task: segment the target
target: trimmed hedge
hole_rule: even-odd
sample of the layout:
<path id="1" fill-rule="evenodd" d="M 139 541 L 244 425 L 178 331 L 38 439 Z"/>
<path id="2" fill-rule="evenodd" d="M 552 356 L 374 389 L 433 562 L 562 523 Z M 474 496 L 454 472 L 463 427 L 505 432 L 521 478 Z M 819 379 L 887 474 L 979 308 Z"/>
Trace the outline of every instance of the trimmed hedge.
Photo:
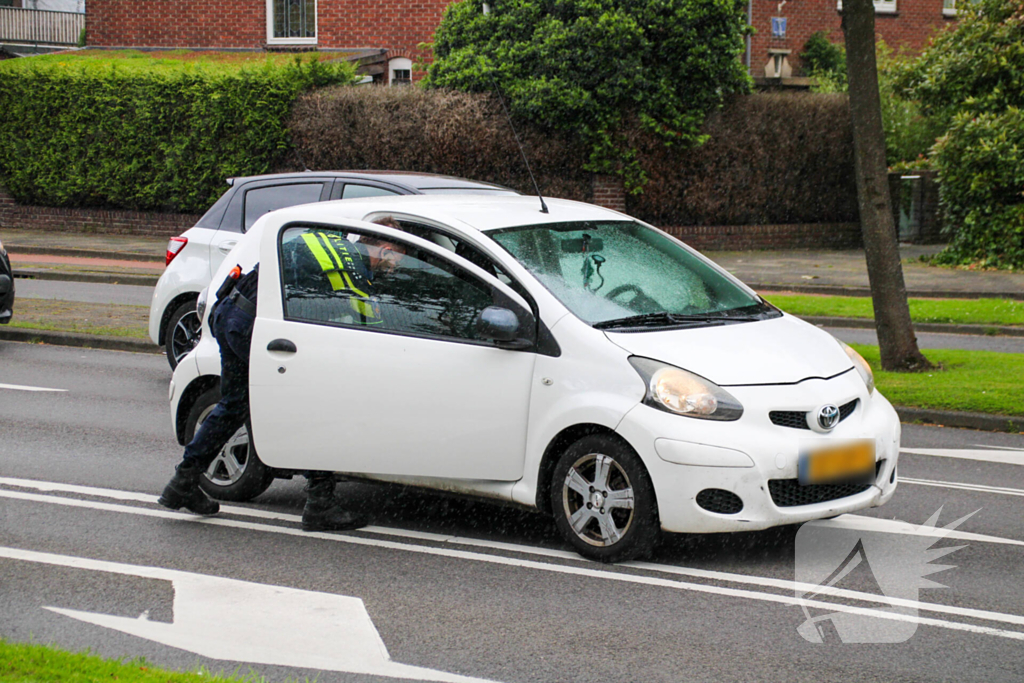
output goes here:
<path id="1" fill-rule="evenodd" d="M 289 126 L 298 158 L 313 170 L 372 169 L 441 173 L 498 183 L 528 194 L 535 192 L 512 132 L 496 97 L 448 90 L 428 90 L 416 87 L 394 88 L 360 87 L 356 88 L 330 88 L 303 94 L 295 105 Z M 533 125 L 517 122 L 516 127 L 542 191 L 551 196 L 585 200 L 590 196 L 590 174 L 582 170 L 587 157 L 585 149 L 566 135 L 549 132 Z"/>
<path id="2" fill-rule="evenodd" d="M 657 137 L 633 132 L 649 182 L 641 194 L 627 196 L 628 212 L 659 225 L 720 225 L 857 222 L 852 136 L 846 95 L 758 94 L 738 97 L 709 116 L 702 130 L 711 140 L 697 149 L 666 148 Z M 526 193 L 534 192 L 512 134 L 497 101 L 489 96 L 414 88 L 332 88 L 301 95 L 294 109 L 290 125 L 298 156 L 312 169 L 370 168 L 443 173 L 500 183 Z M 592 195 L 590 175 L 582 171 L 588 150 L 567 136 L 519 121 L 515 123 L 543 193 L 552 196 L 588 201 Z"/>
<path id="3" fill-rule="evenodd" d="M 187 61 L 179 54 L 157 58 L 134 52 L 68 55 L 64 54 L 5 61 L 0 66 L 0 179 L 19 203 L 71 207 L 105 207 L 202 213 L 223 191 L 225 177 L 263 173 L 277 166 L 291 150 L 286 121 L 297 94 L 312 87 L 354 82 L 354 68 L 346 62 L 318 62 L 318 58 L 228 58 Z"/>

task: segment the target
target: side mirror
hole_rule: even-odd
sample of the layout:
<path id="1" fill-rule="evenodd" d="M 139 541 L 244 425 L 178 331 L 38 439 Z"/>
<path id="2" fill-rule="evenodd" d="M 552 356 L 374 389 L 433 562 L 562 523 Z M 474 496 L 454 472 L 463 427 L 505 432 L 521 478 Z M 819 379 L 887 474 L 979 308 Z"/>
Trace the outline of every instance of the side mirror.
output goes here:
<path id="1" fill-rule="evenodd" d="M 515 314 L 509 309 L 497 306 L 491 306 L 482 310 L 476 322 L 476 332 L 480 338 L 498 342 L 510 342 L 516 339 L 519 328 L 519 321 Z"/>
<path id="2" fill-rule="evenodd" d="M 8 294 L 11 290 L 12 282 L 9 276 L 5 274 L 0 275 L 0 296 Z"/>
<path id="3" fill-rule="evenodd" d="M 475 327 L 479 338 L 492 341 L 501 348 L 515 350 L 529 349 L 533 347 L 533 342 L 518 337 L 520 325 L 517 316 L 509 309 L 497 306 L 491 306 L 484 309 L 477 319 Z"/>

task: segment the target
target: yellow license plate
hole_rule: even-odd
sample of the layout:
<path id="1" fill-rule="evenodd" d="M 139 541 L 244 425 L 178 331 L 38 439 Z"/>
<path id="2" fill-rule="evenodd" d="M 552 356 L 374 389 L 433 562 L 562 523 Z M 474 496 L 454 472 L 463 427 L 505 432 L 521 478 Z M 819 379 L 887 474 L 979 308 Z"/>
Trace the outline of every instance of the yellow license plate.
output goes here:
<path id="1" fill-rule="evenodd" d="M 798 464 L 798 476 L 801 484 L 845 483 L 870 483 L 875 477 L 875 461 L 874 442 L 870 440 L 862 440 L 822 448 L 801 454 Z"/>

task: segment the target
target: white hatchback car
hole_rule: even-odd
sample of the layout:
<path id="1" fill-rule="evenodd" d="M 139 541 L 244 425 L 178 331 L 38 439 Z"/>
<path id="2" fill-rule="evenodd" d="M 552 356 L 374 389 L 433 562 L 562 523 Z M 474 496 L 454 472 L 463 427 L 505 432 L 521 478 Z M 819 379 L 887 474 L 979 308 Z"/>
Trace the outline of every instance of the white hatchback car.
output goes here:
<path id="1" fill-rule="evenodd" d="M 818 328 L 779 311 L 719 267 L 669 235 L 623 214 L 582 203 L 551 199 L 545 214 L 535 197 L 420 197 L 362 199 L 296 207 L 267 214 L 241 240 L 212 281 L 219 283 L 234 264 L 261 269 L 250 365 L 251 432 L 258 457 L 250 449 L 244 427 L 211 468 L 206 489 L 221 498 L 248 499 L 263 491 L 276 473 L 315 469 L 495 499 L 551 513 L 564 538 L 583 556 L 607 562 L 631 558 L 650 550 L 660 531 L 689 533 L 747 531 L 823 518 L 884 504 L 894 493 L 901 427 L 896 412 L 874 388 L 870 369 L 857 353 Z M 406 253 L 392 272 L 374 277 L 372 294 L 384 322 L 369 327 L 354 319 L 349 299 L 312 290 L 298 282 L 282 245 L 321 232 L 339 233 L 358 247 L 364 235 L 405 245 Z M 217 343 L 208 332 L 176 369 L 170 389 L 171 415 L 180 442 L 187 440 L 215 401 L 219 359 Z M 398 220 L 402 231 L 372 223 L 385 214 Z"/>

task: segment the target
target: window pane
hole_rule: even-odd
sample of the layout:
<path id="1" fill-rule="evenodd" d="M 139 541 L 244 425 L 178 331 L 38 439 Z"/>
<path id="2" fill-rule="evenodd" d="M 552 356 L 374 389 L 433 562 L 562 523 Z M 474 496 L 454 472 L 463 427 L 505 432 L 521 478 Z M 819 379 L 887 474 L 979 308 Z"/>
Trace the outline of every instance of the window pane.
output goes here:
<path id="1" fill-rule="evenodd" d="M 350 199 L 362 197 L 389 196 L 397 195 L 399 193 L 374 186 L 353 184 L 350 183 L 345 185 L 343 190 L 342 199 Z"/>
<path id="2" fill-rule="evenodd" d="M 245 198 L 245 231 L 261 216 L 265 213 L 282 208 L 319 201 L 323 187 L 322 183 L 279 185 L 254 189 L 247 192 Z"/>
<path id="3" fill-rule="evenodd" d="M 490 288 L 471 275 L 428 253 L 412 248 L 403 254 L 383 248 L 372 238 L 359 233 L 318 228 L 290 228 L 283 233 L 280 258 L 284 287 L 285 318 L 292 320 L 361 327 L 393 332 L 456 339 L 476 339 L 475 323 L 481 311 L 495 302 Z"/>
<path id="4" fill-rule="evenodd" d="M 315 38 L 316 16 L 316 0 L 273 0 L 273 34 L 275 38 Z"/>
<path id="5" fill-rule="evenodd" d="M 756 299 L 662 233 L 630 221 L 587 221 L 533 226 L 491 232 L 490 236 L 529 270 L 578 317 L 591 324 L 634 315 L 664 312 L 683 315 L 701 315 L 760 305 Z"/>

